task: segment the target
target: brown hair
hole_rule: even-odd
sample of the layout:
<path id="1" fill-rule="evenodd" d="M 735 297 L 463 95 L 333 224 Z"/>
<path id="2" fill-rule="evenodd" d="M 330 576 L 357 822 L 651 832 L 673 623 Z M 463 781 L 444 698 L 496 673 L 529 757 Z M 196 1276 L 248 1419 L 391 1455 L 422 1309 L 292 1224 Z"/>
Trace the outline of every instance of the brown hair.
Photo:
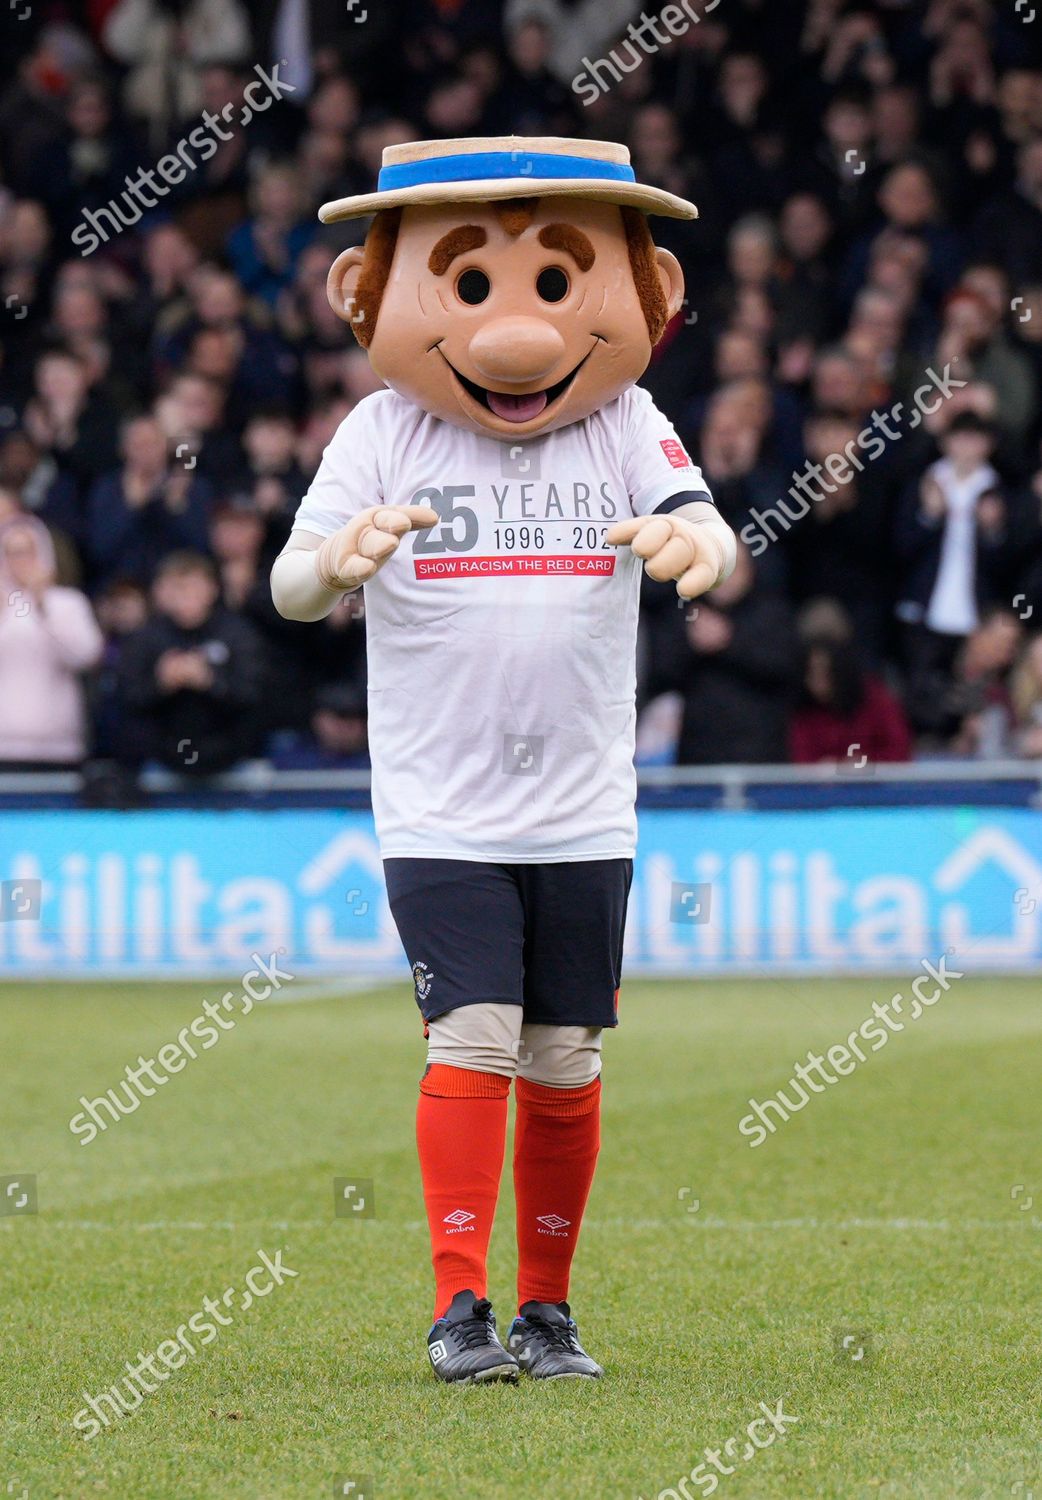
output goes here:
<path id="1" fill-rule="evenodd" d="M 345 308 L 351 318 L 352 329 L 359 344 L 364 348 L 368 348 L 374 333 L 384 290 L 389 276 L 398 235 L 402 210 L 398 208 L 378 211 L 364 241 L 364 255 L 353 300 L 353 306 Z"/>
<path id="2" fill-rule="evenodd" d="M 654 244 L 645 214 L 636 208 L 624 206 L 621 211 L 635 286 L 644 315 L 652 345 L 658 344 L 669 319 L 668 305 L 659 280 Z"/>
<path id="3" fill-rule="evenodd" d="M 211 557 L 186 549 L 166 554 L 155 571 L 154 581 L 160 581 L 170 577 L 182 577 L 194 574 L 203 574 L 212 582 L 216 582 L 218 577 L 215 565 Z"/>
<path id="4" fill-rule="evenodd" d="M 356 339 L 363 348 L 368 348 L 374 334 L 382 296 L 389 276 L 401 220 L 401 209 L 386 209 L 376 214 L 364 242 L 364 254 L 352 306 L 347 307 Z M 652 346 L 659 341 L 669 319 L 668 305 L 659 280 L 654 244 L 645 215 L 640 209 L 623 206 L 621 212 L 633 278 Z M 505 232 L 513 237 L 520 234 L 532 221 L 538 198 L 517 198 L 493 202 L 492 207 Z"/>

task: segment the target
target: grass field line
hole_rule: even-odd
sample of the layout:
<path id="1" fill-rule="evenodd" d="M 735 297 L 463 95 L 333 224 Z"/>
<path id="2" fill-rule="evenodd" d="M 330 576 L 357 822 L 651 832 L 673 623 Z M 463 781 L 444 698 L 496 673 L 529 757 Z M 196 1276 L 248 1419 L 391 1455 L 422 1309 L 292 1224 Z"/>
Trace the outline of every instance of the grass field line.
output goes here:
<path id="1" fill-rule="evenodd" d="M 1030 1228 L 1042 1228 L 1042 1221 L 1033 1218 L 1030 1225 L 1011 1219 L 854 1218 L 834 1220 L 805 1217 L 764 1220 L 682 1217 L 676 1218 L 620 1217 L 584 1220 L 584 1229 L 595 1231 L 663 1230 L 676 1227 L 678 1223 L 703 1231 L 778 1232 L 795 1230 L 928 1232 L 941 1233 L 955 1231 L 1018 1233 Z M 270 1220 L 265 1218 L 214 1221 L 161 1219 L 139 1223 L 68 1218 L 58 1219 L 38 1214 L 34 1220 L 55 1229 L 116 1232 L 235 1231 L 250 1228 L 285 1231 L 327 1228 L 336 1223 L 335 1219 Z M 427 1232 L 426 1220 L 366 1219 L 376 1233 L 381 1228 L 413 1233 Z M 0 1221 L 0 1228 L 14 1228 L 14 1216 Z"/>

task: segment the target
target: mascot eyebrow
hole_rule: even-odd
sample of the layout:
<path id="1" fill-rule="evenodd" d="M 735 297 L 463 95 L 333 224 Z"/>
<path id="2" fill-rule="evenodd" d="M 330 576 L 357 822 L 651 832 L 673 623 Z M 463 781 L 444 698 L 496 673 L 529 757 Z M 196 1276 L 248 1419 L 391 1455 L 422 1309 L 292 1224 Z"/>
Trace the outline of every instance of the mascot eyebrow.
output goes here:
<path id="1" fill-rule="evenodd" d="M 549 249 L 560 249 L 566 251 L 571 255 L 580 271 L 586 272 L 593 266 L 595 259 L 595 250 L 587 235 L 575 227 L 565 223 L 551 223 L 540 230 L 538 237 L 540 244 Z"/>
<path id="2" fill-rule="evenodd" d="M 455 258 L 487 243 L 487 233 L 483 227 L 475 225 L 462 225 L 449 231 L 436 242 L 428 259 L 428 268 L 434 276 L 442 276 Z M 586 272 L 594 265 L 595 250 L 588 236 L 576 227 L 565 223 L 553 223 L 543 227 L 538 234 L 539 243 L 549 249 L 559 249 L 569 252 L 581 272 Z"/>
<path id="3" fill-rule="evenodd" d="M 394 255 L 402 209 L 388 209 L 376 213 L 364 244 L 364 256 L 352 302 L 361 315 L 351 321 L 352 331 L 361 347 L 368 348 L 374 333 L 379 310 Z M 644 212 L 625 206 L 621 210 L 633 278 L 652 344 L 658 343 L 668 320 L 668 310 L 657 272 L 654 247 Z M 428 267 L 433 275 L 443 275 L 454 257 L 485 244 L 487 237 L 481 226 L 461 224 L 437 241 L 429 256 Z M 583 233 L 572 226 L 557 223 L 544 226 L 539 235 L 540 242 L 548 248 L 568 250 L 581 270 L 588 270 L 593 264 L 593 246 Z M 537 199 L 503 200 L 491 205 L 506 233 L 518 236 L 531 222 Z"/>
<path id="4" fill-rule="evenodd" d="M 464 225 L 453 229 L 440 238 L 431 251 L 428 261 L 428 268 L 434 276 L 442 276 L 457 256 L 481 247 L 487 242 L 487 234 L 484 228 L 474 225 Z"/>

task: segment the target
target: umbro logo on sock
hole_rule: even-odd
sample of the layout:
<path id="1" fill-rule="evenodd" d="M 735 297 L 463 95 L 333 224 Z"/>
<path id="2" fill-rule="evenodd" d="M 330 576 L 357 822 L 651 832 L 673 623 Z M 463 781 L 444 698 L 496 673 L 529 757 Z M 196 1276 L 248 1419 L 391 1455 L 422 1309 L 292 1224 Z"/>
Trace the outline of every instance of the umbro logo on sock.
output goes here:
<path id="1" fill-rule="evenodd" d="M 554 1214 L 537 1216 L 537 1223 L 546 1226 L 536 1232 L 543 1234 L 548 1234 L 554 1237 L 568 1237 L 560 1232 L 570 1225 L 571 1221 Z"/>
<path id="2" fill-rule="evenodd" d="M 462 1209 L 458 1209 L 444 1217 L 442 1222 L 457 1226 L 446 1233 L 474 1232 L 470 1221 L 474 1220 L 475 1215 Z"/>

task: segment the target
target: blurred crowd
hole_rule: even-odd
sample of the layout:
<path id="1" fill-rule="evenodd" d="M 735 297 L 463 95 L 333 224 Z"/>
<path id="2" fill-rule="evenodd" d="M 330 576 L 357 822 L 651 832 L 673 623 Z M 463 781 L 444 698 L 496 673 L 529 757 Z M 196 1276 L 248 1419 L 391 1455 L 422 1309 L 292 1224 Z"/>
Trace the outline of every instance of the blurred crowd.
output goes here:
<path id="1" fill-rule="evenodd" d="M 384 146 L 420 137 L 481 133 L 572 134 L 626 141 L 638 176 L 697 202 L 699 222 L 654 221 L 655 237 L 682 260 L 689 294 L 642 381 L 674 423 L 742 543 L 735 576 L 697 605 L 679 606 L 674 589 L 645 582 L 639 659 L 640 757 L 681 763 L 899 761 L 915 755 L 1042 758 L 1042 16 L 980 0 L 687 0 L 688 28 L 639 47 L 627 29 L 643 12 L 628 0 L 419 0 L 345 7 L 325 0 L 39 0 L 2 18 L 5 73 L 0 108 L 0 767 L 106 763 L 207 774 L 259 756 L 291 768 L 366 765 L 364 601 L 353 596 L 320 625 L 287 624 L 272 609 L 267 575 L 328 440 L 355 403 L 377 387 L 366 357 L 325 301 L 328 264 L 364 225 L 318 226 L 319 203 L 373 186 Z"/>

